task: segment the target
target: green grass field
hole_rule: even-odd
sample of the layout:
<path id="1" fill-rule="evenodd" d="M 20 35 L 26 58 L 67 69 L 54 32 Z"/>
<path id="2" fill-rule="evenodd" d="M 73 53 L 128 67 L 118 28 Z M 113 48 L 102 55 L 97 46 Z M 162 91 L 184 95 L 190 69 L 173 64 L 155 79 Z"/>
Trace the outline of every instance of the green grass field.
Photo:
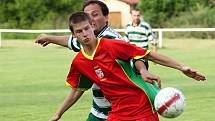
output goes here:
<path id="1" fill-rule="evenodd" d="M 64 97 L 68 94 L 69 88 L 64 86 L 64 81 L 74 55 L 74 53 L 67 49 L 54 45 L 43 48 L 38 45 L 33 43 L 33 40 L 29 41 L 17 40 L 10 40 L 4 41 L 3 39 L 0 51 L 0 121 L 47 121 L 55 112 L 64 99 Z M 165 87 L 171 86 L 180 89 L 184 94 L 186 98 L 186 103 L 185 112 L 180 117 L 171 120 L 176 121 L 215 121 L 215 115 L 213 114 L 215 111 L 215 94 L 214 96 L 215 88 L 215 40 L 185 39 L 166 39 L 164 42 L 164 48 L 159 50 L 159 52 L 173 57 L 181 61 L 198 70 L 207 76 L 207 82 L 197 82 L 184 76 L 183 74 L 175 70 L 150 63 L 150 71 L 160 76 L 162 80 L 162 86 Z M 76 104 L 65 113 L 60 121 L 85 121 L 91 106 L 91 91 L 87 91 Z M 170 119 L 161 118 L 161 121 L 170 121 Z"/>

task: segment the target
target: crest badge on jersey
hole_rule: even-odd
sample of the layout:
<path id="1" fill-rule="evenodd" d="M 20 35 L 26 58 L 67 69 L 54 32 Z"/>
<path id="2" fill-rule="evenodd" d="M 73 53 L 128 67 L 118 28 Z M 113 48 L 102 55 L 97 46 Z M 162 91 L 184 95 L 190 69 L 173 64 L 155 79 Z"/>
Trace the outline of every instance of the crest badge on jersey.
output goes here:
<path id="1" fill-rule="evenodd" d="M 102 79 L 104 77 L 104 73 L 102 72 L 101 67 L 100 69 L 97 65 L 94 69 L 95 69 L 95 72 L 98 78 Z"/>

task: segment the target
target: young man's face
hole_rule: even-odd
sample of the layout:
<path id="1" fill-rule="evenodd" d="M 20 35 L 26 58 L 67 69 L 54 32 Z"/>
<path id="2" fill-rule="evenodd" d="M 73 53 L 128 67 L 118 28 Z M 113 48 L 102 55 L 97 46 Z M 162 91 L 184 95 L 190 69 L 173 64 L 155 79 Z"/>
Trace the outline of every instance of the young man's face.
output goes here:
<path id="1" fill-rule="evenodd" d="M 140 11 L 132 10 L 131 13 L 132 23 L 137 24 L 141 23 L 140 22 Z"/>
<path id="2" fill-rule="evenodd" d="M 95 34 L 99 34 L 99 33 L 107 23 L 108 21 L 108 17 L 103 15 L 102 12 L 102 11 L 99 5 L 95 4 L 90 4 L 84 8 L 84 12 L 88 14 L 92 21 L 92 24 L 95 30 Z"/>
<path id="3" fill-rule="evenodd" d="M 96 39 L 94 34 L 94 30 L 92 26 L 89 22 L 90 21 L 85 20 L 87 21 L 82 21 L 76 24 L 71 25 L 73 26 L 73 33 L 74 35 L 82 45 L 86 45 L 92 42 L 92 40 Z"/>

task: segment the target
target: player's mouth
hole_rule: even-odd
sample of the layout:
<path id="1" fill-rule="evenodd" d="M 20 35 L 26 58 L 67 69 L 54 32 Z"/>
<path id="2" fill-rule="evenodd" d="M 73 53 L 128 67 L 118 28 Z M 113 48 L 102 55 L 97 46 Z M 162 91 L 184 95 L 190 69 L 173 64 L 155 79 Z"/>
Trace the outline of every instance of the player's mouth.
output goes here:
<path id="1" fill-rule="evenodd" d="M 90 41 L 89 37 L 88 39 L 87 37 L 86 40 L 85 38 L 83 42 L 86 43 Z"/>

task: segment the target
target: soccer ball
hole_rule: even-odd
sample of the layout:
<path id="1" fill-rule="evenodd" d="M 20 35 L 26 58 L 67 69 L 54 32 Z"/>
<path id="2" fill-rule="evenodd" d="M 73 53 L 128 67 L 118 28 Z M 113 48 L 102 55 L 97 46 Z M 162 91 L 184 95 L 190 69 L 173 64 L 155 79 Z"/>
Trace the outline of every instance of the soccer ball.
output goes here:
<path id="1" fill-rule="evenodd" d="M 168 88 L 164 88 L 159 91 L 155 98 L 154 103 L 155 108 L 160 115 L 166 118 L 173 118 L 177 117 L 182 114 L 182 113 L 184 110 L 185 102 L 185 98 L 181 91 L 178 90 L 178 89 L 170 87 L 166 87 Z"/>

